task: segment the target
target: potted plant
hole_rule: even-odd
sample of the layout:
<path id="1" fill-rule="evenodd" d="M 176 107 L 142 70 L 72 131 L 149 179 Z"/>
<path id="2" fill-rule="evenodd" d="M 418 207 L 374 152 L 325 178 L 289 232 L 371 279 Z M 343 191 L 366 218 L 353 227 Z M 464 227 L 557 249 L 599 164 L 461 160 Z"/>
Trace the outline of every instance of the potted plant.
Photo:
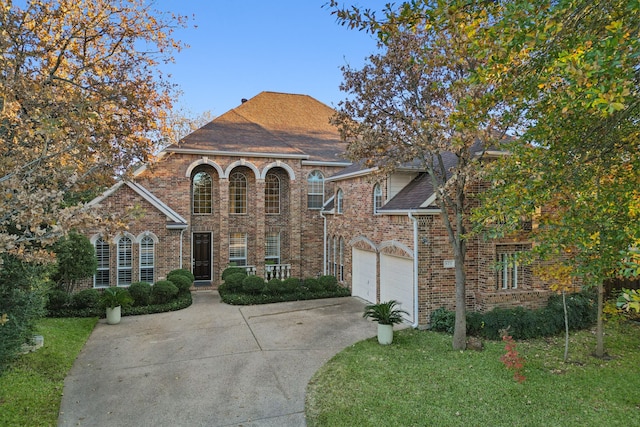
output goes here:
<path id="1" fill-rule="evenodd" d="M 121 307 L 130 305 L 133 301 L 133 299 L 127 289 L 116 287 L 109 287 L 104 290 L 100 300 L 102 304 L 106 309 L 107 324 L 118 324 L 121 319 Z"/>
<path id="2" fill-rule="evenodd" d="M 377 336 L 379 344 L 386 345 L 391 344 L 393 339 L 393 325 L 398 324 L 403 322 L 403 314 L 408 316 L 409 312 L 395 307 L 400 304 L 395 300 L 391 300 L 389 301 L 365 306 L 363 317 L 371 319 L 378 322 L 378 332 Z"/>

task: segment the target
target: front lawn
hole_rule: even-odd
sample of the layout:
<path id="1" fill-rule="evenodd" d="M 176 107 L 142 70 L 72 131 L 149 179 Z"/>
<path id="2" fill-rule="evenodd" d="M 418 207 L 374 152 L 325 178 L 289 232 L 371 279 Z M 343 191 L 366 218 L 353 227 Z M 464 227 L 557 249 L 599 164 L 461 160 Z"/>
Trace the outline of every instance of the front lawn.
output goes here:
<path id="1" fill-rule="evenodd" d="M 44 346 L 37 351 L 20 356 L 11 367 L 0 378 L 0 426 L 57 426 L 58 415 L 63 389 L 64 379 L 97 322 L 97 318 L 45 318 L 38 322 L 38 334 L 44 335 Z"/>
<path id="2" fill-rule="evenodd" d="M 524 375 L 527 379 L 522 383 L 517 383 L 499 359 L 506 352 L 504 343 L 497 341 L 485 341 L 485 351 L 452 351 L 451 335 L 410 329 L 396 332 L 393 345 L 381 347 L 374 338 L 357 343 L 338 354 L 314 375 L 307 389 L 306 414 L 309 426 L 540 426 L 621 426 L 640 425 L 640 326 L 625 321 L 619 325 L 607 325 L 605 346 L 610 358 L 604 361 L 591 356 L 595 346 L 595 334 L 589 330 L 571 333 L 570 363 L 563 364 L 564 336 L 517 342 L 517 350 L 525 359 Z"/>

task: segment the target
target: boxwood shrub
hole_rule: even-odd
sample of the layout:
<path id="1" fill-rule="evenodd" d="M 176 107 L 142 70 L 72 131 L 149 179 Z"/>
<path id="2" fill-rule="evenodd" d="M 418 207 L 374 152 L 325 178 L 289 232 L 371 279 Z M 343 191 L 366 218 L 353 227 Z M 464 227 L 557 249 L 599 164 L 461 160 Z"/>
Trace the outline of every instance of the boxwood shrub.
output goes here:
<path id="1" fill-rule="evenodd" d="M 324 290 L 324 286 L 323 285 L 318 279 L 314 278 L 306 278 L 303 283 L 305 288 L 309 290 L 311 292 L 318 292 Z"/>
<path id="2" fill-rule="evenodd" d="M 129 290 L 130 294 L 134 300 L 134 306 L 144 306 L 150 304 L 151 290 L 151 285 L 146 282 L 134 282 L 129 286 Z"/>
<path id="3" fill-rule="evenodd" d="M 323 288 L 324 289 L 329 291 L 337 289 L 338 285 L 338 282 L 335 276 L 331 275 L 325 275 L 319 277 L 318 280 L 321 284 Z"/>
<path id="4" fill-rule="evenodd" d="M 250 276 L 246 276 L 243 280 L 241 290 L 249 294 L 257 294 L 261 293 L 264 289 L 266 284 L 265 280 L 261 277 L 254 275 Z"/>
<path id="5" fill-rule="evenodd" d="M 51 289 L 47 294 L 47 298 L 46 309 L 52 311 L 53 311 L 65 308 L 69 308 L 71 302 L 71 298 L 70 294 L 63 290 L 57 289 Z"/>
<path id="6" fill-rule="evenodd" d="M 223 281 L 227 281 L 228 276 L 235 274 L 241 273 L 246 276 L 247 275 L 246 270 L 246 269 L 239 267 L 233 266 L 225 269 L 222 273 L 222 277 Z"/>
<path id="7" fill-rule="evenodd" d="M 154 304 L 163 304 L 168 303 L 176 297 L 178 293 L 178 288 L 170 281 L 166 280 L 162 280 L 155 283 L 152 288 L 151 293 L 151 302 Z"/>
<path id="8" fill-rule="evenodd" d="M 225 288 L 232 292 L 240 291 L 242 288 L 242 284 L 243 280 L 247 277 L 246 272 L 237 272 L 228 274 L 225 280 Z"/>
<path id="9" fill-rule="evenodd" d="M 192 272 L 186 269 L 176 269 L 171 271 L 167 274 L 167 278 L 174 275 L 181 275 L 189 279 L 190 282 L 192 282 L 196 279 Z"/>
<path id="10" fill-rule="evenodd" d="M 300 280 L 297 278 L 292 277 L 285 279 L 282 283 L 282 289 L 283 293 L 293 293 L 300 290 L 301 286 Z"/>
<path id="11" fill-rule="evenodd" d="M 191 286 L 193 282 L 189 278 L 182 274 L 174 274 L 167 275 L 167 280 L 172 282 L 178 289 L 178 293 L 185 293 L 190 291 Z"/>
<path id="12" fill-rule="evenodd" d="M 265 288 L 265 292 L 268 294 L 275 295 L 282 294 L 284 290 L 283 281 L 279 279 L 275 278 L 268 281 Z"/>
<path id="13" fill-rule="evenodd" d="M 84 289 L 72 295 L 71 300 L 71 304 L 73 308 L 77 309 L 81 309 L 98 307 L 99 303 L 100 296 L 99 292 L 95 289 Z"/>

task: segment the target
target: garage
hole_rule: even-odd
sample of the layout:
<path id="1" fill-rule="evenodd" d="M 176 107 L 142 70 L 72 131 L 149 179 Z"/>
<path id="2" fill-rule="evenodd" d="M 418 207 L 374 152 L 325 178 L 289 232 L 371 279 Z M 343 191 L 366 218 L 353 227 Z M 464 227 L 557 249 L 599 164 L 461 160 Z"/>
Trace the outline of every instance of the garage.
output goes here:
<path id="1" fill-rule="evenodd" d="M 393 256 L 385 254 L 381 254 L 380 261 L 380 301 L 396 300 L 401 303 L 401 308 L 409 312 L 408 321 L 413 322 L 414 301 L 413 278 L 413 260 L 408 258 Z"/>
<path id="2" fill-rule="evenodd" d="M 353 267 L 352 278 L 352 295 L 359 297 L 369 302 L 376 303 L 376 286 L 377 258 L 376 253 L 353 248 L 352 253 L 352 263 Z"/>

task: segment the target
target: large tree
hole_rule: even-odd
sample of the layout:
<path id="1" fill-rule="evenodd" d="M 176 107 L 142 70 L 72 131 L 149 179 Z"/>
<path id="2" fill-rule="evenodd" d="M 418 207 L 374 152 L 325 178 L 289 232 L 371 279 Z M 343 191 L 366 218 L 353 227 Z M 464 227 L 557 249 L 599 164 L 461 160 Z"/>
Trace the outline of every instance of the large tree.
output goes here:
<path id="1" fill-rule="evenodd" d="M 490 38 L 477 39 L 478 35 L 487 31 L 492 25 L 494 11 L 492 6 L 480 7 L 469 6 L 466 2 L 425 1 L 418 4 L 405 4 L 395 10 L 391 5 L 382 12 L 382 19 L 377 19 L 374 11 L 340 7 L 333 1 L 334 12 L 343 24 L 377 33 L 379 40 L 379 53 L 370 57 L 363 69 L 343 68 L 344 80 L 340 88 L 350 96 L 340 103 L 334 120 L 348 144 L 348 156 L 355 161 L 361 161 L 386 173 L 406 164 L 417 165 L 428 173 L 455 260 L 455 327 L 452 345 L 454 349 L 466 349 L 466 259 L 470 190 L 478 177 L 482 157 L 488 148 L 495 147 L 502 135 L 503 109 L 496 103 L 491 85 L 474 79 L 478 69 L 485 66 L 488 59 L 483 53 L 492 43 Z"/>
<path id="2" fill-rule="evenodd" d="M 536 250 L 543 256 L 561 256 L 584 285 L 598 287 L 599 314 L 598 318 L 596 356 L 604 356 L 602 313 L 603 281 L 613 276 L 632 248 L 640 243 L 640 218 L 638 214 L 640 173 L 640 8 L 639 1 L 617 0 L 599 0 L 525 1 L 508 1 L 494 33 L 501 41 L 502 49 L 492 52 L 492 61 L 479 77 L 482 81 L 494 82 L 522 125 L 521 143 L 512 147 L 513 155 L 496 164 L 494 171 L 495 182 L 499 184 L 490 195 L 488 203 L 494 207 L 484 212 L 485 218 L 494 219 L 499 215 L 503 226 L 514 225 L 522 215 L 534 215 L 536 207 L 545 206 L 532 237 L 537 241 Z"/>
<path id="3" fill-rule="evenodd" d="M 174 92 L 173 86 L 156 67 L 162 61 L 171 61 L 173 52 L 183 47 L 171 37 L 173 27 L 184 24 L 184 18 L 154 10 L 152 4 L 143 0 L 31 0 L 21 7 L 9 1 L 0 5 L 0 181 L 2 188 L 0 199 L 0 252 L 10 252 L 26 258 L 44 255 L 44 248 L 93 215 L 80 204 L 65 203 L 65 195 L 87 189 L 88 184 L 105 184 L 115 177 L 125 175 L 133 163 L 146 161 L 155 147 L 157 137 L 165 131 Z"/>

